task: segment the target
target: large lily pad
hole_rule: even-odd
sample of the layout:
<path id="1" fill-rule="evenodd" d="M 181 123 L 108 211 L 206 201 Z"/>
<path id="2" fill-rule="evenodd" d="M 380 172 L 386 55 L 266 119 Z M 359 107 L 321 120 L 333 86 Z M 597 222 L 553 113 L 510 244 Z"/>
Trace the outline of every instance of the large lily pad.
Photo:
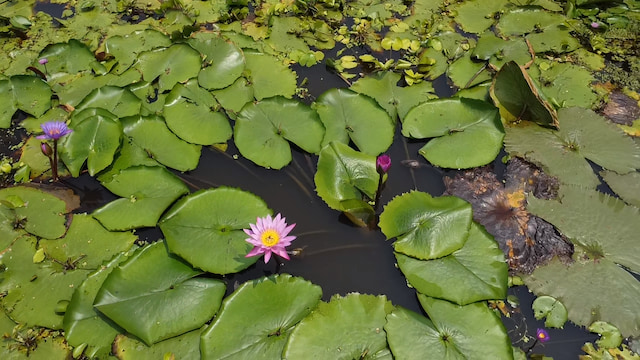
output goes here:
<path id="1" fill-rule="evenodd" d="M 278 95 L 290 98 L 295 94 L 296 84 L 296 74 L 274 56 L 262 53 L 249 51 L 245 51 L 246 68 L 249 72 L 249 77 L 253 88 L 255 99 L 260 100 Z"/>
<path id="2" fill-rule="evenodd" d="M 387 316 L 387 323 L 385 327 L 390 347 L 395 357 L 400 359 L 424 359 L 426 354 L 428 359 L 513 359 L 513 355 L 510 340 L 500 318 L 482 302 L 461 306 L 419 294 L 418 298 L 429 317 L 428 319 L 408 310 L 399 307 Z"/>
<path id="3" fill-rule="evenodd" d="M 163 167 L 149 167 L 141 166 L 125 169 L 115 175 L 107 182 L 102 183 L 107 189 L 122 198 L 113 201 L 94 211 L 93 216 L 97 219 L 109 230 L 125 230 L 140 227 L 154 227 L 162 214 L 177 198 L 189 192 L 188 188 L 179 178 Z"/>
<path id="4" fill-rule="evenodd" d="M 330 89 L 323 93 L 313 105 L 325 127 L 326 131 L 322 146 L 326 145 L 333 141 L 348 144 L 351 140 L 362 152 L 372 155 L 377 155 L 388 149 L 392 142 L 394 130 L 394 122 L 386 111 L 377 104 L 375 100 L 365 95 L 360 94 L 347 89 Z"/>
<path id="5" fill-rule="evenodd" d="M 301 102 L 280 97 L 275 97 L 246 105 L 238 115 L 235 122 L 234 137 L 237 146 L 242 155 L 259 165 L 276 169 L 282 168 L 291 161 L 291 150 L 288 141 L 292 142 L 307 152 L 314 153 L 320 152 L 320 145 L 324 135 L 324 127 L 316 112 Z"/>
<path id="6" fill-rule="evenodd" d="M 209 278 L 195 277 L 201 273 L 182 261 L 168 254 L 163 241 L 147 246 L 136 253 L 124 263 L 115 268 L 107 277 L 97 294 L 94 305 L 98 310 L 130 333 L 138 337 L 148 345 L 199 328 L 217 312 L 226 288 L 222 281 Z"/>
<path id="7" fill-rule="evenodd" d="M 107 110 L 118 118 L 136 115 L 140 112 L 141 104 L 141 100 L 128 89 L 115 86 L 104 86 L 94 90 L 90 93 L 76 106 L 76 110 L 80 111 L 89 108 L 101 108 Z"/>
<path id="8" fill-rule="evenodd" d="M 140 30 L 124 36 L 112 36 L 105 41 L 105 52 L 115 57 L 117 62 L 111 71 L 116 74 L 122 74 L 135 62 L 138 55 L 142 52 L 151 50 L 156 48 L 167 47 L 171 45 L 171 40 L 164 34 L 158 31 L 150 29 Z"/>
<path id="9" fill-rule="evenodd" d="M 122 126 L 118 118 L 110 112 L 104 109 L 98 108 L 88 108 L 73 115 L 70 127 L 74 131 L 66 136 L 61 144 L 60 155 L 66 166 L 74 177 L 78 177 L 83 165 L 86 161 L 89 174 L 93 176 L 111 164 L 121 141 Z"/>
<path id="10" fill-rule="evenodd" d="M 34 235 L 52 239 L 61 237 L 66 232 L 66 215 L 67 211 L 65 202 L 58 197 L 34 188 L 21 186 L 0 189 L 0 208 L 2 208 L 3 220 L 3 228 L 16 230 L 21 228 Z M 5 239 L 9 241 L 14 239 Z"/>
<path id="11" fill-rule="evenodd" d="M 478 34 L 488 29 L 495 21 L 493 14 L 497 13 L 504 9 L 505 5 L 510 2 L 507 0 L 496 0 L 492 1 L 470 0 L 453 5 L 451 10 L 455 11 L 455 20 L 461 26 L 464 31 Z"/>
<path id="12" fill-rule="evenodd" d="M 258 257 L 244 258 L 252 246 L 244 240 L 248 237 L 241 229 L 248 229 L 250 224 L 255 222 L 258 217 L 263 217 L 271 213 L 264 201 L 255 195 L 238 189 L 222 187 L 215 189 L 203 190 L 184 197 L 171 207 L 160 221 L 160 227 L 166 239 L 170 251 L 180 256 L 196 267 L 213 273 L 224 274 L 237 272 L 248 267 L 257 261 Z"/>
<path id="13" fill-rule="evenodd" d="M 166 124 L 162 118 L 158 116 L 134 116 L 122 119 L 124 134 L 130 138 L 134 144 L 144 149 L 157 161 L 169 167 L 182 171 L 188 171 L 196 168 L 199 161 L 201 150 L 201 146 L 185 142 L 179 138 L 167 128 Z"/>
<path id="14" fill-rule="evenodd" d="M 504 259 L 504 255 L 493 238 L 479 225 L 475 223 L 470 228 L 469 237 L 462 248 L 442 258 L 431 260 L 419 260 L 396 252 L 396 257 L 399 268 L 405 275 L 409 283 L 419 292 L 428 296 L 447 300 L 460 305 L 465 305 L 481 300 L 502 299 L 506 297 L 508 271 L 508 267 Z"/>
<path id="15" fill-rule="evenodd" d="M 522 157 L 542 167 L 547 174 L 558 177 L 562 183 L 583 186 L 593 188 L 600 183 L 587 161 L 592 161 L 606 169 L 615 171 L 621 174 L 629 173 L 640 167 L 640 147 L 613 124 L 607 123 L 605 119 L 594 112 L 590 110 L 579 108 L 565 108 L 558 111 L 561 129 L 556 131 L 525 123 L 508 127 L 505 139 L 505 148 L 508 153 Z"/>
<path id="16" fill-rule="evenodd" d="M 543 126 L 558 127 L 558 116 L 555 110 L 548 102 L 538 88 L 525 69 L 513 61 L 510 61 L 503 65 L 495 77 L 491 89 L 491 96 L 497 106 L 501 109 L 501 113 L 504 118 L 509 121 L 513 121 L 526 120 L 534 122 Z"/>
<path id="17" fill-rule="evenodd" d="M 386 297 L 352 293 L 343 297 L 335 294 L 328 303 L 321 302 L 311 314 L 301 321 L 291 334 L 282 356 L 288 359 L 307 359 L 310 354 L 323 359 L 391 359 L 386 340 L 386 334 L 383 329 L 386 315 L 392 311 L 393 307 Z"/>
<path id="18" fill-rule="evenodd" d="M 497 109 L 487 102 L 473 99 L 460 98 L 458 99 L 440 99 L 423 103 L 411 109 L 404 120 L 402 128 L 402 135 L 413 138 L 434 138 L 419 150 L 420 154 L 435 165 L 450 168 L 469 168 L 484 165 L 494 160 L 502 147 L 504 132 Z"/>
<path id="19" fill-rule="evenodd" d="M 134 338 L 123 335 L 124 334 L 117 335 L 113 343 L 112 350 L 118 359 L 123 360 L 155 360 L 168 358 L 169 359 L 173 358 L 183 360 L 201 360 L 199 347 L 200 343 L 201 329 L 197 329 L 175 337 L 156 343 L 149 347 Z"/>
<path id="20" fill-rule="evenodd" d="M 73 74 L 77 74 L 81 72 L 94 70 L 96 72 L 102 74 L 106 72 L 106 68 L 98 62 L 89 48 L 83 43 L 74 38 L 65 43 L 52 44 L 46 47 L 40 54 L 40 58 L 46 58 L 48 61 L 46 69 L 50 74 L 62 73 Z"/>
<path id="21" fill-rule="evenodd" d="M 451 196 L 446 196 L 435 198 L 426 193 L 413 191 L 396 197 L 386 205 L 383 212 L 380 216 L 379 226 L 387 239 L 398 238 L 394 243 L 394 251 L 419 259 L 429 260 L 442 257 L 462 248 L 467 240 L 472 220 L 472 214 L 471 205 L 464 200 Z"/>
<path id="22" fill-rule="evenodd" d="M 3 104 L 0 110 L 0 128 L 8 128 L 11 124 L 11 120 L 14 114 L 17 110 L 21 110 L 36 117 L 43 115 L 51 106 L 51 98 L 52 92 L 49 86 L 41 79 L 35 76 L 17 75 L 0 81 L 0 100 Z"/>
<path id="23" fill-rule="evenodd" d="M 200 53 L 186 44 L 174 44 L 170 47 L 151 50 L 140 54 L 137 61 L 133 66 L 141 71 L 143 75 L 143 79 L 149 83 L 158 78 L 158 87 L 161 92 L 173 88 L 176 83 L 185 81 L 198 75 L 201 65 L 201 60 Z"/>
<path id="24" fill-rule="evenodd" d="M 345 203 L 350 200 L 374 199 L 377 189 L 379 176 L 376 170 L 376 160 L 374 156 L 355 151 L 346 145 L 338 142 L 333 142 L 323 148 L 319 156 L 317 170 L 314 179 L 317 193 L 327 204 L 330 208 L 342 211 L 346 210 Z"/>
<path id="25" fill-rule="evenodd" d="M 228 121 L 224 113 L 216 110 L 219 106 L 211 94 L 204 89 L 198 86 L 198 82 L 194 79 L 190 79 L 186 84 L 176 84 L 165 100 L 163 113 L 168 127 L 177 135 L 184 140 L 191 143 L 205 145 L 209 145 L 226 142 L 231 137 L 232 131 Z"/>
<path id="26" fill-rule="evenodd" d="M 591 108 L 593 104 L 598 98 L 598 97 L 591 88 L 591 83 L 595 81 L 594 77 L 589 70 L 573 64 L 567 63 L 552 63 L 548 69 L 542 71 L 540 76 L 544 85 L 542 89 L 546 96 L 564 107 L 570 107 L 577 106 L 587 108 Z"/>
<path id="27" fill-rule="evenodd" d="M 204 67 L 200 72 L 198 76 L 198 82 L 203 87 L 211 90 L 224 88 L 234 83 L 243 73 L 245 66 L 245 60 L 243 52 L 233 43 L 214 33 L 207 33 L 199 32 L 192 38 L 188 40 L 189 44 L 204 55 Z"/>
<path id="28" fill-rule="evenodd" d="M 320 300 L 322 293 L 320 287 L 301 278 L 293 277 L 287 274 L 282 274 L 246 282 L 225 299 L 219 314 L 214 321 L 204 332 L 202 336 L 201 349 L 203 359 L 242 359 L 259 358 L 270 359 L 280 358 L 290 334 L 297 324 L 314 309 Z"/>

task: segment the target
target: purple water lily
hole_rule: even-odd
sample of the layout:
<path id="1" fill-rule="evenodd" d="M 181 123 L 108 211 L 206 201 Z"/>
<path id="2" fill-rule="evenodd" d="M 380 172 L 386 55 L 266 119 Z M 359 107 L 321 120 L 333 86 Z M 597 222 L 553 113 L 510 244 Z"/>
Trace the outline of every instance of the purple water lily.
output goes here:
<path id="1" fill-rule="evenodd" d="M 57 140 L 64 136 L 65 136 L 72 132 L 73 130 L 67 127 L 66 123 L 61 121 L 52 121 L 41 124 L 41 127 L 44 133 L 43 135 L 37 136 L 37 139 L 44 140 Z"/>

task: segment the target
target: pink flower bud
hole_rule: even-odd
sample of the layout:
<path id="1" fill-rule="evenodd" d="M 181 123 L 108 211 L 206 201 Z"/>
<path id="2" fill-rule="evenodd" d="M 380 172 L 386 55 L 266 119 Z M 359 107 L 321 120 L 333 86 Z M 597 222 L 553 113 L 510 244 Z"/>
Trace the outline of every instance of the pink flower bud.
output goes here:
<path id="1" fill-rule="evenodd" d="M 377 169 L 378 172 L 383 174 L 388 172 L 388 171 L 391 166 L 391 160 L 390 156 L 386 154 L 383 154 L 377 157 L 376 165 Z"/>
<path id="2" fill-rule="evenodd" d="M 44 65 L 48 63 L 48 59 L 46 58 L 42 58 L 38 60 L 39 64 Z"/>
<path id="3" fill-rule="evenodd" d="M 48 143 L 42 143 L 41 146 L 41 150 L 44 155 L 48 157 L 49 157 L 53 154 L 53 150 L 52 149 Z"/>

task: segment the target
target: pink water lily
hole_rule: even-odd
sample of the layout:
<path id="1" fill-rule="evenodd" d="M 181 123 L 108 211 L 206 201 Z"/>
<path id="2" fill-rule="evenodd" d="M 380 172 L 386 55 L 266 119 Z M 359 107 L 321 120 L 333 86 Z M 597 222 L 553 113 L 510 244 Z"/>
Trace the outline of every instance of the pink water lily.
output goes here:
<path id="1" fill-rule="evenodd" d="M 378 156 L 376 162 L 376 167 L 378 172 L 381 173 L 387 173 L 391 166 L 391 160 L 390 156 L 386 154 L 381 154 L 383 155 Z"/>
<path id="2" fill-rule="evenodd" d="M 290 231 L 294 228 L 296 224 L 287 225 L 286 218 L 282 217 L 279 212 L 273 219 L 270 215 L 257 218 L 256 224 L 250 224 L 250 230 L 244 228 L 244 232 L 250 237 L 245 240 L 255 247 L 244 257 L 257 256 L 264 253 L 265 264 L 269 261 L 273 253 L 288 260 L 290 259 L 285 248 L 290 245 L 292 241 L 296 239 L 296 236 L 289 236 Z"/>

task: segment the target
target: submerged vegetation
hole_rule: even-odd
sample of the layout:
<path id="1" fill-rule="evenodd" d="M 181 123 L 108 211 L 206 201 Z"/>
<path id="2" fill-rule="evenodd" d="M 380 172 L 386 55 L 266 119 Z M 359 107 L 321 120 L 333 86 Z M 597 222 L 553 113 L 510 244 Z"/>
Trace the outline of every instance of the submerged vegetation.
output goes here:
<path id="1" fill-rule="evenodd" d="M 640 280 L 638 171 L 640 164 L 638 93 L 640 7 L 637 1 L 467 0 L 366 1 L 304 0 L 226 1 L 56 1 L 8 0 L 0 3 L 0 126 L 3 140 L 21 151 L 3 154 L 0 172 L 7 187 L 0 190 L 0 324 L 2 358 L 203 358 L 307 358 L 309 353 L 328 359 L 454 358 L 521 359 L 552 339 L 544 328 L 528 336 L 533 345 L 515 347 L 499 317 L 509 284 L 521 281 L 538 296 L 533 313 L 549 328 L 561 328 L 567 320 L 602 335 L 596 346 L 585 344 L 586 359 L 637 358 L 640 331 Z M 300 226 L 293 230 L 261 197 L 239 188 L 218 186 L 195 190 L 182 177 L 198 167 L 206 151 L 225 152 L 231 140 L 245 159 L 275 172 L 292 165 L 292 152 L 303 152 L 318 160 L 312 182 L 324 204 L 357 225 L 384 233 L 408 285 L 415 289 L 423 315 L 393 304 L 383 295 L 337 294 L 322 302 L 322 288 L 300 277 L 278 273 L 230 285 L 225 277 L 253 267 L 262 253 L 266 264 L 273 253 L 285 259 L 301 250 L 284 248 L 304 236 Z M 425 145 L 418 152 L 431 166 L 462 171 L 445 179 L 446 195 L 408 189 L 385 204 L 378 204 L 390 173 L 391 158 L 383 154 L 396 142 L 409 139 Z M 90 175 L 117 198 L 87 214 L 78 211 L 79 197 L 56 179 Z M 343 86 L 315 93 L 312 81 L 297 74 L 327 68 L 341 79 Z M 159 227 L 164 239 L 151 243 L 140 242 L 134 230 Z M 507 168 L 505 184 L 489 168 L 502 151 Z M 444 79 L 455 93 L 451 98 L 436 94 L 433 83 Z M 599 192 L 607 184 L 616 196 Z M 40 140 L 53 140 L 53 150 Z"/>

